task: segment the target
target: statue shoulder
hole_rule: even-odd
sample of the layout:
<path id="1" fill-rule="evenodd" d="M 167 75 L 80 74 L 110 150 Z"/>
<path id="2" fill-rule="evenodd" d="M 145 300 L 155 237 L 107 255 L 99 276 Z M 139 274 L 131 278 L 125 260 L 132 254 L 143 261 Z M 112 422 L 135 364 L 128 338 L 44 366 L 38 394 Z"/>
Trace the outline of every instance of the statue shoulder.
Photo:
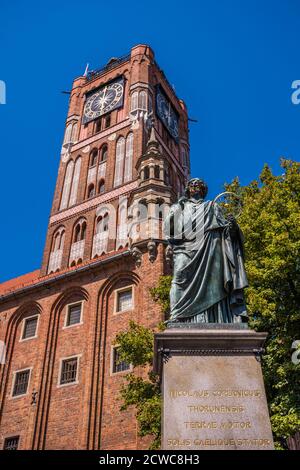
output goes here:
<path id="1" fill-rule="evenodd" d="M 179 198 L 177 202 L 178 203 L 176 204 L 181 206 L 185 204 L 188 200 L 189 199 L 185 196 L 183 196 Z"/>
<path id="2" fill-rule="evenodd" d="M 188 199 L 187 197 L 183 196 L 184 197 L 180 197 L 177 202 L 171 205 L 171 211 L 173 211 L 173 212 L 179 209 L 181 209 L 183 208 L 185 204 Z"/>

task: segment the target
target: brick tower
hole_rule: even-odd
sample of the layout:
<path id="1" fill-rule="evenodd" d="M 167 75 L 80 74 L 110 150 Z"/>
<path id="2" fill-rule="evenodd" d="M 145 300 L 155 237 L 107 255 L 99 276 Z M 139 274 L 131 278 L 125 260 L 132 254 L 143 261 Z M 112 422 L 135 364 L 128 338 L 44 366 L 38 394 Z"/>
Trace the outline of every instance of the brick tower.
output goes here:
<path id="1" fill-rule="evenodd" d="M 4 283 L 0 285 L 0 340 L 6 344 L 6 361 L 0 368 L 0 448 L 37 449 L 137 449 L 147 447 L 147 440 L 138 437 L 134 410 L 119 412 L 118 392 L 130 365 L 118 361 L 118 349 L 114 342 L 117 333 L 127 328 L 130 319 L 153 329 L 163 319 L 160 310 L 150 297 L 149 288 L 155 286 L 160 276 L 168 271 L 162 229 L 163 210 L 181 194 L 189 171 L 189 148 L 187 111 L 183 101 L 179 100 L 155 60 L 153 51 L 147 45 L 136 45 L 127 56 L 112 59 L 100 70 L 89 72 L 75 80 L 71 91 L 60 163 L 41 269 Z"/>

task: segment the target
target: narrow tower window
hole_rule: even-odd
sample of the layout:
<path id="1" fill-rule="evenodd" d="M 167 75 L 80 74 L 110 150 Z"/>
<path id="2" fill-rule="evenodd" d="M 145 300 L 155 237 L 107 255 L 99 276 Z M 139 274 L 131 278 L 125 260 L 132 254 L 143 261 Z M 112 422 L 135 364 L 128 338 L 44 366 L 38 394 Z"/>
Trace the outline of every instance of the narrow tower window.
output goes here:
<path id="1" fill-rule="evenodd" d="M 94 133 L 97 133 L 101 131 L 101 125 L 102 121 L 101 118 L 99 118 L 95 121 L 94 128 Z"/>
<path id="2" fill-rule="evenodd" d="M 88 198 L 90 198 L 94 197 L 95 193 L 95 189 L 94 184 L 90 184 L 92 185 L 89 185 L 88 192 Z"/>
<path id="3" fill-rule="evenodd" d="M 104 120 L 105 125 L 105 129 L 106 128 L 110 127 L 111 123 L 111 115 L 109 114 L 105 116 L 105 122 Z"/>
<path id="4" fill-rule="evenodd" d="M 50 254 L 48 270 L 48 273 L 54 272 L 59 270 L 61 266 L 63 250 L 65 237 L 65 230 L 63 226 L 59 228 L 58 228 L 54 234 L 53 237 L 52 246 L 52 250 Z"/>
<path id="5" fill-rule="evenodd" d="M 71 187 L 72 180 L 74 167 L 74 162 L 72 159 L 67 165 L 66 170 L 64 183 L 61 201 L 60 207 L 60 211 L 68 207 L 69 198 Z"/>
<path id="6" fill-rule="evenodd" d="M 126 152 L 125 159 L 124 178 L 124 182 L 127 182 L 132 180 L 132 172 L 133 152 L 133 133 L 131 133 L 127 136 L 126 143 Z"/>
<path id="7" fill-rule="evenodd" d="M 107 160 L 108 148 L 106 144 L 101 147 L 100 156 L 100 161 L 103 162 Z"/>
<path id="8" fill-rule="evenodd" d="M 138 109 L 138 93 L 137 91 L 135 92 L 131 95 L 131 110 L 132 112 Z"/>
<path id="9" fill-rule="evenodd" d="M 73 179 L 71 188 L 71 192 L 70 197 L 69 206 L 76 204 L 77 200 L 77 195 L 79 183 L 80 176 L 81 162 L 81 157 L 80 157 L 76 159 L 75 165 Z"/>
<path id="10" fill-rule="evenodd" d="M 145 111 L 147 111 L 147 92 L 145 91 L 141 91 L 139 94 L 139 109 Z"/>
<path id="11" fill-rule="evenodd" d="M 84 255 L 85 241 L 87 225 L 85 219 L 81 218 L 74 227 L 73 236 L 73 242 L 71 246 L 69 262 L 69 265 L 73 266 L 77 264 L 83 260 Z"/>
<path id="12" fill-rule="evenodd" d="M 72 123 L 71 123 L 67 125 L 65 132 L 64 140 L 64 144 L 69 144 L 71 142 L 72 128 Z"/>
<path id="13" fill-rule="evenodd" d="M 105 191 L 105 182 L 104 180 L 100 180 L 99 183 L 98 188 L 98 192 L 99 194 L 103 194 Z"/>
<path id="14" fill-rule="evenodd" d="M 124 163 L 125 145 L 125 141 L 124 137 L 120 137 L 117 142 L 116 151 L 116 156 L 114 185 L 115 187 L 120 185 L 123 181 L 123 171 Z"/>
<path id="15" fill-rule="evenodd" d="M 92 167 L 96 165 L 97 161 L 98 154 L 98 150 L 97 149 L 93 149 L 90 155 L 90 165 L 88 166 Z"/>

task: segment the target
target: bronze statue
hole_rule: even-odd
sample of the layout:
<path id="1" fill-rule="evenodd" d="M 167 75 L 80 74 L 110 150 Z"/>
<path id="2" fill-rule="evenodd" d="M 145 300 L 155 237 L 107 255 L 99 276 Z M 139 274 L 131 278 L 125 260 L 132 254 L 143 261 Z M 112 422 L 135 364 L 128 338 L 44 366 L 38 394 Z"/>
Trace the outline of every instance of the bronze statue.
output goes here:
<path id="1" fill-rule="evenodd" d="M 220 205 L 214 201 L 205 201 L 208 189 L 206 184 L 202 179 L 194 178 L 189 181 L 186 187 L 185 196 L 180 198 L 171 208 L 166 220 L 164 229 L 168 241 L 173 249 L 173 277 L 170 295 L 171 309 L 169 323 L 187 322 L 192 323 L 231 323 L 246 322 L 248 318 L 244 298 L 243 289 L 248 286 L 247 278 L 244 266 L 243 241 L 243 235 L 233 215 L 225 217 Z"/>

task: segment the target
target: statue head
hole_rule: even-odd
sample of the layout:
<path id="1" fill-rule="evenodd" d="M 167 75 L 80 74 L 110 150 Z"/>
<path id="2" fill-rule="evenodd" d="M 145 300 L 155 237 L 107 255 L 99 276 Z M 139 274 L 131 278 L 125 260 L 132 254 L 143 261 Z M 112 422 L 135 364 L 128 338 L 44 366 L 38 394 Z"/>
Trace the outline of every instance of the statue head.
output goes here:
<path id="1" fill-rule="evenodd" d="M 185 194 L 188 198 L 193 197 L 197 195 L 201 197 L 203 200 L 206 196 L 208 191 L 208 187 L 204 180 L 197 178 L 191 178 L 193 179 L 189 180 L 186 186 L 185 190 Z"/>

